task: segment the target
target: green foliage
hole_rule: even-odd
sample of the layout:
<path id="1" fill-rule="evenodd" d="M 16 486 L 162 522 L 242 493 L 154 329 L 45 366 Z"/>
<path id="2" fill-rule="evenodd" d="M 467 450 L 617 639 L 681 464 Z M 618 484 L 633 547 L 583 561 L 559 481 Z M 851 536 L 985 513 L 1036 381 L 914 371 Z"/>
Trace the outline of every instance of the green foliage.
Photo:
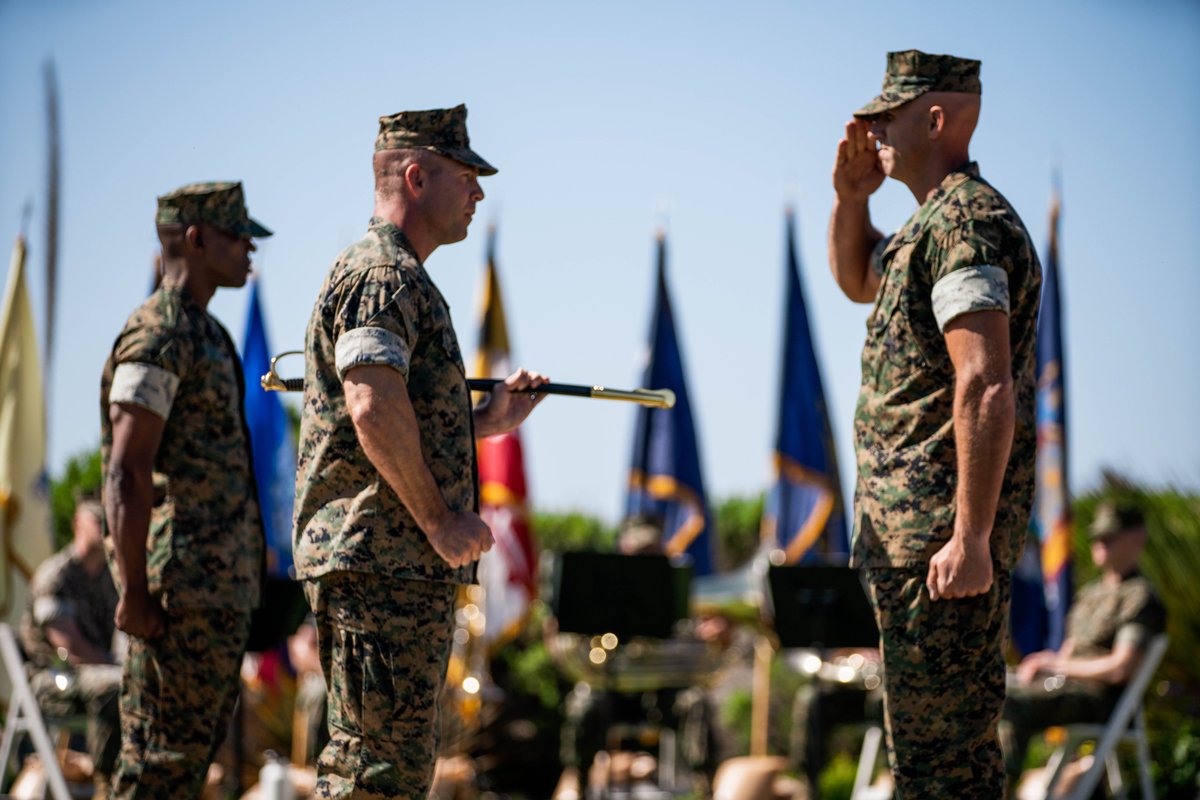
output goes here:
<path id="1" fill-rule="evenodd" d="M 744 564 L 757 551 L 760 535 L 760 527 L 763 510 L 764 498 L 762 494 L 749 497 L 730 497 L 717 504 L 714 517 L 714 526 L 717 537 L 717 562 L 719 570 L 728 570 Z"/>
<path id="2" fill-rule="evenodd" d="M 586 550 L 611 551 L 615 549 L 616 537 L 616 527 L 607 525 L 600 520 L 580 512 L 533 512 L 531 526 L 539 546 L 543 551 L 560 552 L 571 550 Z"/>
<path id="3" fill-rule="evenodd" d="M 784 754 L 789 752 L 791 735 L 793 698 L 800 687 L 808 678 L 790 667 L 782 655 L 776 653 L 772 659 L 770 670 L 770 689 L 768 709 L 768 725 L 767 748 L 769 753 Z M 753 699 L 749 688 L 732 691 L 719 713 L 720 722 L 730 731 L 733 755 L 748 755 L 750 750 Z"/>
<path id="4" fill-rule="evenodd" d="M 856 756 L 844 751 L 834 754 L 820 775 L 819 780 L 820 796 L 826 800 L 850 800 L 854 785 L 857 769 Z"/>
<path id="5" fill-rule="evenodd" d="M 1200 496 L 1172 490 L 1155 491 L 1139 488 L 1115 476 L 1109 476 L 1105 486 L 1095 493 L 1077 499 L 1073 506 L 1076 520 L 1074 569 L 1076 587 L 1096 577 L 1098 571 L 1091 559 L 1087 529 L 1100 502 L 1109 499 L 1138 506 L 1147 518 L 1148 540 L 1142 559 L 1142 572 L 1153 582 L 1167 610 L 1170 646 L 1146 696 L 1147 722 L 1159 796 L 1195 798 L 1200 785 L 1200 686 Z"/>
<path id="6" fill-rule="evenodd" d="M 76 455 L 67 462 L 62 476 L 51 480 L 51 507 L 56 549 L 63 547 L 73 539 L 72 521 L 76 504 L 79 499 L 88 496 L 99 499 L 101 480 L 101 456 L 98 448 Z"/>

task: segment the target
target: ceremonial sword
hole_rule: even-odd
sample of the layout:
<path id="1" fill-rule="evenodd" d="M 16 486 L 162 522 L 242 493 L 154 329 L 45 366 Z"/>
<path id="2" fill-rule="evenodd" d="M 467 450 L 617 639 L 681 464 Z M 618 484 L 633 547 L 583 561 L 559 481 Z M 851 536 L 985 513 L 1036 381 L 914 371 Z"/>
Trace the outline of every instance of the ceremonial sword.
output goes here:
<path id="1" fill-rule="evenodd" d="M 633 402 L 649 407 L 669 409 L 675 405 L 675 393 L 669 389 L 644 389 L 622 390 L 596 386 L 553 383 L 544 383 L 538 387 L 519 390 L 520 393 L 539 393 Z M 298 392 L 304 389 L 304 378 L 281 378 L 276 371 L 276 365 L 279 360 L 289 355 L 302 355 L 303 351 L 292 350 L 280 353 L 271 359 L 269 371 L 261 377 L 261 387 L 267 391 Z M 501 379 L 470 378 L 467 382 L 472 391 L 490 392 L 495 385 L 503 383 Z"/>

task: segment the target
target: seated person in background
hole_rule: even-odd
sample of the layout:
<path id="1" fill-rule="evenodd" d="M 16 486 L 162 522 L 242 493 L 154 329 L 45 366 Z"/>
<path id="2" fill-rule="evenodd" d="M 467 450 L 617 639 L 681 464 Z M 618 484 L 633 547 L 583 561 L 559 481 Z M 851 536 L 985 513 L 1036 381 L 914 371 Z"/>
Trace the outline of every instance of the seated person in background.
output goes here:
<path id="1" fill-rule="evenodd" d="M 1166 613 L 1151 584 L 1139 573 L 1138 562 L 1148 536 L 1143 516 L 1139 510 L 1105 503 L 1100 506 L 1089 530 L 1093 560 L 1102 572 L 1099 578 L 1080 589 L 1067 620 L 1065 639 L 1058 651 L 1041 651 L 1027 656 L 1018 666 L 1015 685 L 1009 687 L 1003 715 L 1007 725 L 1000 730 L 1009 781 L 1015 784 L 1021 773 L 1027 746 L 1033 734 L 1047 727 L 1073 723 L 1103 723 L 1108 718 L 1126 682 L 1132 677 L 1151 638 L 1165 631 Z"/>
<path id="2" fill-rule="evenodd" d="M 20 639 L 29 663 L 31 689 L 44 714 L 59 716 L 87 713 L 87 746 L 93 762 L 96 797 L 107 797 L 109 781 L 120 744 L 119 707 L 121 667 L 115 663 L 111 649 L 115 629 L 114 618 L 118 597 L 107 566 L 103 543 L 101 505 L 87 499 L 77 504 L 73 520 L 73 542 L 39 566 L 32 580 L 30 598 L 21 620 Z"/>

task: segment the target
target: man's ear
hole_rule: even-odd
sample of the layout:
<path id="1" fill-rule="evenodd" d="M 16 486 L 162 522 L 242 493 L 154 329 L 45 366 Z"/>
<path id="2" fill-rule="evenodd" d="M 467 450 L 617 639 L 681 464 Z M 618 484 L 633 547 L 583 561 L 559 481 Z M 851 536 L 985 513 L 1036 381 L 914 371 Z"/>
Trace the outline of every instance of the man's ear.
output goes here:
<path id="1" fill-rule="evenodd" d="M 424 171 L 418 163 L 413 162 L 406 166 L 403 175 L 404 183 L 410 193 L 416 196 L 420 194 L 424 187 L 426 179 L 426 175 Z"/>
<path id="2" fill-rule="evenodd" d="M 945 111 L 941 105 L 932 105 L 929 110 L 929 127 L 928 131 L 930 140 L 935 140 L 939 138 L 945 129 L 946 121 L 946 116 Z"/>
<path id="3" fill-rule="evenodd" d="M 187 227 L 184 233 L 184 239 L 189 249 L 196 251 L 202 250 L 204 246 L 203 237 L 203 233 L 199 224 L 192 224 Z"/>

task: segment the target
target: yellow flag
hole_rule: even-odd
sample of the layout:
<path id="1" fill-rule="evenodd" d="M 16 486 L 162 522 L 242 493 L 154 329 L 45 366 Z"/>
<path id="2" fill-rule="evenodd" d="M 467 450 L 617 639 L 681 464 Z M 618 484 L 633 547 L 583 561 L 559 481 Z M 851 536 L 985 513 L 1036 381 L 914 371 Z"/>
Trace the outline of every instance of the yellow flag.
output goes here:
<path id="1" fill-rule="evenodd" d="M 3 544 L 0 560 L 0 619 L 17 625 L 28 594 L 28 583 L 38 565 L 53 552 L 53 544 L 46 469 L 46 426 L 42 377 L 37 348 L 36 332 L 25 280 L 25 245 L 23 237 L 18 237 L 14 249 L 0 321 L 0 532 Z"/>

